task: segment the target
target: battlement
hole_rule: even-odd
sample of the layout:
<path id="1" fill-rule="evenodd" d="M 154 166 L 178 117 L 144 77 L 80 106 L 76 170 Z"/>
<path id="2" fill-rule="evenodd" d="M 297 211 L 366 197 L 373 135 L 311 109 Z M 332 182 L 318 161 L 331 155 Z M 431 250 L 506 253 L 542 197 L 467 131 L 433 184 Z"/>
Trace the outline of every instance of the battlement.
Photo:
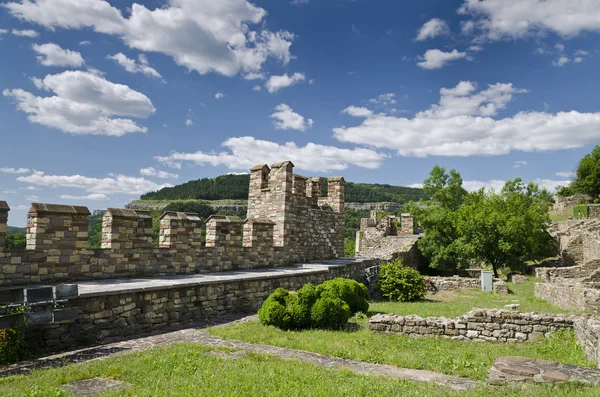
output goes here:
<path id="1" fill-rule="evenodd" d="M 6 202 L 0 200 L 0 285 L 122 277 L 136 275 L 152 275 L 208 272 L 278 266 L 292 262 L 331 259 L 343 256 L 344 238 L 343 210 L 344 206 L 344 181 L 342 177 L 328 178 L 328 196 L 321 197 L 322 178 L 307 178 L 293 173 L 293 165 L 290 161 L 273 164 L 270 168 L 263 164 L 251 169 L 248 215 L 245 221 L 238 217 L 214 215 L 203 221 L 197 213 L 165 212 L 160 218 L 158 241 L 153 241 L 153 221 L 149 211 L 115 208 L 108 208 L 102 217 L 102 240 L 100 249 L 88 249 L 88 219 L 90 212 L 87 207 L 34 203 L 28 213 L 26 250 L 6 250 L 5 245 L 9 207 Z"/>

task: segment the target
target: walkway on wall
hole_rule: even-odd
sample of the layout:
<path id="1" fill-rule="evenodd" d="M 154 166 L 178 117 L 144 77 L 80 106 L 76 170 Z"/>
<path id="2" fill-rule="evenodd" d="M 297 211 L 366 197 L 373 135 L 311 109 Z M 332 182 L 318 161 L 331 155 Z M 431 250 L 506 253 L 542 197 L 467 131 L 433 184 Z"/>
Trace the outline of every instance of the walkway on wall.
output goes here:
<path id="1" fill-rule="evenodd" d="M 32 361 L 19 363 L 0 371 L 0 377 L 18 374 L 29 374 L 33 368 L 46 368 L 90 361 L 109 357 L 115 354 L 125 354 L 150 349 L 175 343 L 189 343 L 200 344 L 213 347 L 224 347 L 236 350 L 230 353 L 216 352 L 214 354 L 228 354 L 235 356 L 249 352 L 270 355 L 285 359 L 296 360 L 331 369 L 345 369 L 359 374 L 366 375 L 380 376 L 422 383 L 430 382 L 442 386 L 447 386 L 457 390 L 465 390 L 474 389 L 480 386 L 479 382 L 464 378 L 455 377 L 431 371 L 395 367 L 391 365 L 378 364 L 346 359 L 309 352 L 215 337 L 208 334 L 204 328 L 209 325 L 205 323 L 194 327 L 166 333 L 69 352 L 47 357 Z M 256 321 L 257 316 L 250 316 L 239 319 L 223 319 L 221 325 L 237 321 Z"/>
<path id="2" fill-rule="evenodd" d="M 155 276 L 147 278 L 108 279 L 82 282 L 78 282 L 79 297 L 87 297 L 111 295 L 125 293 L 142 292 L 213 284 L 217 283 L 255 280 L 302 275 L 314 274 L 328 271 L 333 268 L 341 268 L 353 263 L 361 263 L 369 259 L 341 258 L 334 260 L 329 260 L 312 263 L 297 264 L 292 267 L 287 267 L 258 269 L 184 275 Z"/>

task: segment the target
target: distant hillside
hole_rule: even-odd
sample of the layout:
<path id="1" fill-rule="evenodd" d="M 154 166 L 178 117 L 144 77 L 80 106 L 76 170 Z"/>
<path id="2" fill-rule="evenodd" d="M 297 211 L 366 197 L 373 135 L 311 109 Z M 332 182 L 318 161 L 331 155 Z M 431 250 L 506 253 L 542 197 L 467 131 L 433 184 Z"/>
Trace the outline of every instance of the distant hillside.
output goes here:
<path id="1" fill-rule="evenodd" d="M 142 195 L 139 200 L 188 200 L 192 199 L 199 200 L 247 200 L 249 187 L 249 175 L 224 175 L 212 179 L 206 178 L 187 182 L 183 184 Z M 417 201 L 426 196 L 421 188 L 413 188 L 383 184 L 369 184 L 346 182 L 345 187 L 345 201 L 355 203 L 393 202 L 403 204 L 409 201 Z"/>
<path id="2" fill-rule="evenodd" d="M 7 232 L 13 234 L 25 234 L 27 228 L 21 227 L 8 226 L 7 228 Z"/>

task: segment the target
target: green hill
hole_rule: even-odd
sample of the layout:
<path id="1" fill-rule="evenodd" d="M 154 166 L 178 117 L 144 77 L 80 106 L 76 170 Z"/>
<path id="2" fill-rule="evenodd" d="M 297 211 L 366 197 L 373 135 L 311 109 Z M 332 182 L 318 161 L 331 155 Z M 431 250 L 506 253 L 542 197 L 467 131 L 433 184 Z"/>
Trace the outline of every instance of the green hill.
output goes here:
<path id="1" fill-rule="evenodd" d="M 224 175 L 212 179 L 206 178 L 187 182 L 183 184 L 148 193 L 141 196 L 140 200 L 187 200 L 191 199 L 202 200 L 246 200 L 248 196 L 249 182 L 249 175 Z M 381 184 L 368 184 L 347 182 L 345 186 L 345 201 L 356 203 L 391 202 L 404 204 L 409 201 L 417 201 L 425 196 L 423 189 Z M 322 189 L 326 191 L 326 185 Z"/>

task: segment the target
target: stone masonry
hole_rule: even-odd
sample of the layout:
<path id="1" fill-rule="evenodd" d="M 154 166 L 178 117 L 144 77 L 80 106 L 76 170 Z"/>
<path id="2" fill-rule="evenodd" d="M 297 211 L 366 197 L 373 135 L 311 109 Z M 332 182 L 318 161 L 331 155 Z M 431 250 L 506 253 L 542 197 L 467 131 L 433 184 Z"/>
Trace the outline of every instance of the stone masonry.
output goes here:
<path id="1" fill-rule="evenodd" d="M 474 309 L 464 315 L 454 319 L 449 319 L 444 317 L 434 318 L 425 318 L 416 315 L 400 316 L 392 314 L 380 314 L 373 317 L 369 320 L 369 329 L 374 331 L 395 333 L 409 335 L 432 336 L 440 336 L 453 339 L 486 341 L 495 342 L 512 342 L 534 340 L 547 336 L 551 333 L 559 330 L 573 328 L 574 320 L 578 317 L 572 315 L 552 314 L 522 313 L 501 309 Z"/>
<path id="2" fill-rule="evenodd" d="M 331 259 L 343 256 L 344 244 L 344 180 L 340 177 L 328 178 L 328 196 L 321 197 L 321 178 L 305 178 L 293 173 L 293 164 L 288 161 L 271 166 L 261 165 L 251 168 L 247 222 L 235 217 L 210 217 L 204 225 L 196 214 L 167 213 L 162 216 L 158 248 L 153 248 L 152 233 L 152 220 L 148 211 L 109 208 L 103 216 L 102 249 L 87 249 L 89 210 L 85 207 L 34 203 L 28 215 L 27 250 L 8 250 L 4 247 L 9 206 L 0 200 L 0 286 L 34 283 L 47 283 L 124 277 L 217 272 L 238 269 L 266 268 L 305 261 Z M 206 226 L 206 244 L 201 243 L 201 233 Z"/>

